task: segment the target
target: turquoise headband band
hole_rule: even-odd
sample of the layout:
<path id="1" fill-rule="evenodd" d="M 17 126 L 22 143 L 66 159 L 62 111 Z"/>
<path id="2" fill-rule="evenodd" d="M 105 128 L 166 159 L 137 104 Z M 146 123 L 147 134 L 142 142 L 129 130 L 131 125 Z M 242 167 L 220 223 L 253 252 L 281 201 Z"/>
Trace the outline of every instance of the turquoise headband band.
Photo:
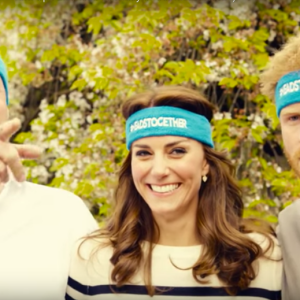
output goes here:
<path id="1" fill-rule="evenodd" d="M 276 86 L 275 95 L 276 106 L 277 116 L 279 117 L 282 109 L 287 106 L 295 103 L 300 102 L 300 71 L 295 71 L 287 74 L 281 77 L 278 82 Z"/>
<path id="2" fill-rule="evenodd" d="M 141 138 L 153 136 L 164 136 L 166 135 L 179 136 L 191 138 L 207 145 L 212 148 L 214 147 L 210 123 L 206 117 L 183 109 L 170 106 L 160 106 L 158 107 L 151 107 L 140 110 L 130 116 L 126 123 L 126 141 L 127 149 L 129 150 L 133 142 Z"/>
<path id="3" fill-rule="evenodd" d="M 6 94 L 6 100 L 7 106 L 9 102 L 8 93 L 8 79 L 6 67 L 3 61 L 0 56 L 0 75 L 1 79 L 2 79 Z"/>

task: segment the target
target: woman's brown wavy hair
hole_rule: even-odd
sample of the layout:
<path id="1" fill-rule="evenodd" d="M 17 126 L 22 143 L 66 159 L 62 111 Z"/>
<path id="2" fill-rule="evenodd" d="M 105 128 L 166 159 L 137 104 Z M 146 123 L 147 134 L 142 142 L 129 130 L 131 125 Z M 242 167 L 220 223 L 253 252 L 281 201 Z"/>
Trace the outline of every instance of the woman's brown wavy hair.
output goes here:
<path id="1" fill-rule="evenodd" d="M 242 199 L 242 193 L 235 179 L 235 168 L 225 155 L 204 145 L 205 157 L 210 167 L 207 182 L 201 185 L 199 192 L 199 197 L 197 225 L 200 239 L 203 243 L 203 250 L 197 262 L 191 268 L 195 280 L 201 283 L 206 282 L 209 275 L 216 274 L 221 281 L 225 284 L 227 292 L 232 295 L 236 294 L 239 290 L 245 289 L 256 276 L 252 263 L 258 258 L 264 256 L 267 251 L 274 246 L 273 241 L 269 234 L 274 234 L 271 227 L 261 221 L 259 226 L 255 220 L 247 220 L 242 218 L 244 206 Z M 123 164 L 119 174 L 119 180 L 115 195 L 115 205 L 113 213 L 104 227 L 86 239 L 105 237 L 109 245 L 113 247 L 112 264 L 114 265 L 111 276 L 112 281 L 119 287 L 128 283 L 140 268 L 144 268 L 144 279 L 149 295 L 154 295 L 157 290 L 151 285 L 151 259 L 152 247 L 159 239 L 159 230 L 148 206 L 136 189 L 133 180 L 131 170 L 131 153 L 129 153 Z M 205 99 L 202 95 L 195 91 L 187 88 L 175 86 L 157 87 L 152 90 L 135 95 L 125 102 L 122 109 L 123 116 L 127 119 L 133 113 L 144 108 L 156 106 L 175 106 L 204 116 L 211 122 L 214 106 Z M 269 241 L 269 247 L 264 250 L 246 234 L 254 231 L 264 234 Z M 151 244 L 147 252 L 143 246 L 145 240 Z"/>

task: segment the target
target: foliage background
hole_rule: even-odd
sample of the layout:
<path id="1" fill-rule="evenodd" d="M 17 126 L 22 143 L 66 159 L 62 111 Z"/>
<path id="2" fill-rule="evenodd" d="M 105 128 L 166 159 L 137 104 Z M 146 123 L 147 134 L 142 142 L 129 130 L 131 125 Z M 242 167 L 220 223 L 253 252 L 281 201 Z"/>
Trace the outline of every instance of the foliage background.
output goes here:
<path id="1" fill-rule="evenodd" d="M 127 152 L 124 142 L 124 122 L 120 115 L 120 104 L 131 94 L 150 87 L 165 84 L 178 84 L 191 87 L 204 93 L 217 107 L 213 124 L 213 134 L 217 149 L 226 149 L 237 167 L 237 176 L 244 190 L 245 216 L 257 216 L 276 223 L 278 212 L 299 195 L 300 187 L 284 157 L 280 130 L 273 103 L 259 92 L 258 82 L 259 74 L 272 54 L 291 36 L 299 32 L 300 16 L 300 0 L 263 0 L 169 1 L 123 0 L 107 1 L 26 0 L 12 2 L 4 0 L 0 13 L 0 54 L 8 66 L 10 81 L 10 114 L 22 118 L 22 129 L 14 137 L 15 142 L 40 144 L 45 151 L 41 160 L 23 162 L 28 168 L 28 180 L 73 191 L 83 199 L 99 221 L 108 214 L 116 181 L 116 172 Z"/>

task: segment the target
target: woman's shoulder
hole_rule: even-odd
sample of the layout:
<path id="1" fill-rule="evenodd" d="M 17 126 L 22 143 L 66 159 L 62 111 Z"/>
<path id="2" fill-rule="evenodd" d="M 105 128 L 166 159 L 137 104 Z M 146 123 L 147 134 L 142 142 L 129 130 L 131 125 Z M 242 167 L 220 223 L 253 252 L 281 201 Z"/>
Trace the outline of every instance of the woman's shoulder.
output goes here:
<path id="1" fill-rule="evenodd" d="M 88 281 L 96 279 L 100 276 L 104 278 L 108 278 L 108 274 L 111 267 L 110 259 L 113 253 L 113 249 L 109 242 L 109 240 L 107 239 L 95 237 L 87 237 L 89 238 L 80 239 L 74 246 L 71 257 L 71 261 L 69 274 L 69 278 L 78 282 L 84 284 Z"/>
<path id="2" fill-rule="evenodd" d="M 277 260 L 282 258 L 281 250 L 278 239 L 273 235 L 269 234 L 264 234 L 257 232 L 250 232 L 252 233 L 247 233 L 247 236 L 254 242 L 261 247 L 264 252 L 266 257 Z"/>
<path id="3" fill-rule="evenodd" d="M 85 299 L 91 285 L 93 286 L 100 285 L 108 285 L 110 276 L 109 276 L 111 269 L 111 264 L 110 260 L 113 250 L 108 239 L 102 238 L 95 236 L 90 236 L 77 241 L 72 252 L 68 281 L 67 294 L 70 299 L 74 299 L 80 295 L 80 299 Z"/>
<path id="4" fill-rule="evenodd" d="M 93 236 L 89 236 L 80 239 L 76 242 L 73 248 L 72 258 L 78 259 L 86 261 L 91 259 L 94 256 L 98 256 L 99 252 L 101 252 L 102 256 L 107 252 L 111 252 L 112 250 L 111 244 L 109 240 L 109 239 L 101 237 Z"/>
<path id="5" fill-rule="evenodd" d="M 271 239 L 275 242 L 278 243 L 277 239 L 274 235 L 270 234 L 265 234 L 258 232 L 254 231 L 246 234 L 254 241 L 260 244 L 264 244 L 268 242 L 269 239 Z"/>
<path id="6" fill-rule="evenodd" d="M 272 291 L 280 291 L 281 287 L 282 277 L 282 269 L 283 271 L 282 262 L 283 264 L 282 258 L 281 249 L 278 241 L 276 237 L 270 234 L 264 234 L 256 232 L 252 232 L 247 234 L 251 240 L 261 247 L 264 253 L 265 254 L 254 261 L 253 266 L 257 275 L 255 279 L 251 283 L 251 287 L 263 288 Z"/>

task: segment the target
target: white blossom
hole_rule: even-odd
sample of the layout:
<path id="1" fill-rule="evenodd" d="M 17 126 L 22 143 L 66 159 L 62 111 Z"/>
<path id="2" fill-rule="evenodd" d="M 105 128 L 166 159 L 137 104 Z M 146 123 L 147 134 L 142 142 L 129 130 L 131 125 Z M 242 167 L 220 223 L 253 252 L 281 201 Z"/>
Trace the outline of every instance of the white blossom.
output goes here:
<path id="1" fill-rule="evenodd" d="M 219 112 L 216 112 L 214 115 L 214 119 L 217 120 L 222 120 L 223 118 L 223 114 Z"/>
<path id="2" fill-rule="evenodd" d="M 166 58 L 164 57 L 160 57 L 159 62 L 158 60 L 158 65 L 162 66 L 166 61 Z"/>

